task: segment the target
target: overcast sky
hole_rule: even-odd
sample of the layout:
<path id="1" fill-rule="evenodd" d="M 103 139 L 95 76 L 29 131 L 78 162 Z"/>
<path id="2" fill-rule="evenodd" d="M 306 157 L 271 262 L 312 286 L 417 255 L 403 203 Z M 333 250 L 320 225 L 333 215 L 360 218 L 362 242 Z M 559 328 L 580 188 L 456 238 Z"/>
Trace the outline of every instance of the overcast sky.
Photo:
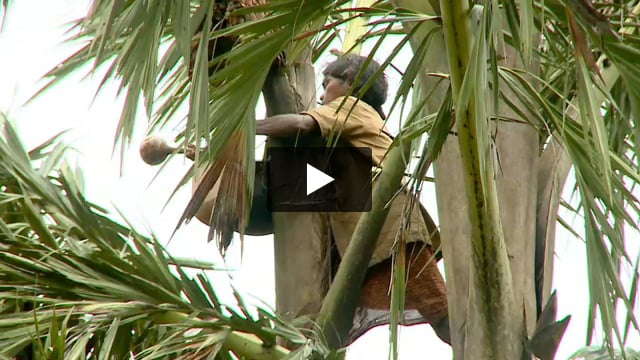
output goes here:
<path id="1" fill-rule="evenodd" d="M 69 160 L 78 164 L 84 175 L 87 198 L 99 204 L 116 206 L 144 232 L 152 231 L 165 245 L 189 197 L 189 189 L 182 189 L 167 207 L 161 211 L 171 191 L 189 165 L 188 161 L 176 158 L 169 163 L 166 170 L 152 182 L 157 170 L 145 164 L 139 159 L 137 148 L 146 131 L 144 118 L 140 119 L 132 148 L 126 154 L 121 177 L 118 157 L 111 158 L 115 127 L 120 115 L 123 99 L 116 97 L 117 88 L 110 83 L 95 101 L 93 97 L 101 76 L 81 80 L 83 74 L 77 74 L 24 107 L 24 102 L 44 83 L 39 80 L 44 73 L 71 53 L 74 47 L 62 44 L 65 22 L 85 15 L 88 1 L 54 0 L 45 1 L 24 0 L 14 2 L 3 31 L 0 35 L 0 111 L 6 112 L 15 123 L 24 142 L 31 148 L 61 130 L 73 129 L 64 137 L 75 149 Z M 559 294 L 559 316 L 573 316 L 557 357 L 564 360 L 583 345 L 586 338 L 586 321 L 588 294 L 584 245 L 559 226 L 554 284 Z M 273 251 L 272 237 L 246 237 L 241 262 L 239 241 L 231 247 L 226 265 L 235 269 L 232 273 L 233 284 L 249 297 L 250 302 L 274 305 Z M 428 326 L 421 325 L 402 329 L 400 359 L 446 359 L 451 357 L 449 348 L 438 340 Z M 174 256 L 189 257 L 218 262 L 222 261 L 214 245 L 206 243 L 207 228 L 195 220 L 180 231 L 167 246 Z M 379 327 L 364 336 L 349 350 L 349 359 L 387 359 L 388 330 Z M 227 276 L 220 272 L 209 274 L 220 284 L 226 281 Z M 435 201 L 430 201 L 428 194 L 424 202 L 435 214 Z M 635 234 L 636 248 L 629 250 L 632 257 L 638 255 L 637 238 Z M 169 129 L 163 136 L 170 138 L 175 134 Z M 629 344 L 640 344 L 638 334 Z M 575 223 L 580 220 L 569 217 L 569 221 Z"/>

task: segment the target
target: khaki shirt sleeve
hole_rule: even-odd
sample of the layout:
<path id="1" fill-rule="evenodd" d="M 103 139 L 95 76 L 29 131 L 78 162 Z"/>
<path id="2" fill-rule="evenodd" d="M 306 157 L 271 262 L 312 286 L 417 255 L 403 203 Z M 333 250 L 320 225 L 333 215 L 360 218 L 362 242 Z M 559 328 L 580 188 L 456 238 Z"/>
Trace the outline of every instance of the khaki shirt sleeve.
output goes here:
<path id="1" fill-rule="evenodd" d="M 374 165 L 379 165 L 392 142 L 391 138 L 388 134 L 383 121 L 374 109 L 362 101 L 358 101 L 355 97 L 340 97 L 327 104 L 301 113 L 311 116 L 317 123 L 321 131 L 321 136 L 326 139 L 337 138 L 342 138 L 349 142 L 352 146 L 359 147 L 369 147 L 372 151 Z"/>
<path id="2" fill-rule="evenodd" d="M 319 107 L 302 112 L 304 114 L 311 116 L 317 122 L 320 129 L 322 137 L 327 138 L 334 134 L 337 136 L 349 136 L 361 133 L 366 124 L 366 115 L 362 114 L 362 109 L 357 104 L 354 98 L 350 97 L 343 103 L 344 97 L 340 97 L 327 104 L 323 105 Z"/>

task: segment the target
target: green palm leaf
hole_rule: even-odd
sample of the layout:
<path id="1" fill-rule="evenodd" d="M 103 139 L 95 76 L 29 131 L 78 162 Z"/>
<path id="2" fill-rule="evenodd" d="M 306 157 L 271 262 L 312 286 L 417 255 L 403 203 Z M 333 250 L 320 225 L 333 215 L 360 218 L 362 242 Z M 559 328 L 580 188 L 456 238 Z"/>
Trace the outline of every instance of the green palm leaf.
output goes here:
<path id="1" fill-rule="evenodd" d="M 0 193 L 0 230 L 5 241 L 0 246 L 0 301 L 0 355 L 7 357 L 22 356 L 28 353 L 45 358 L 83 359 L 93 355 L 99 358 L 123 358 L 133 353 L 145 358 L 163 358 L 170 355 L 191 358 L 231 353 L 258 359 L 285 357 L 289 351 L 275 345 L 275 338 L 279 336 L 303 347 L 309 353 L 316 351 L 326 355 L 330 352 L 319 343 L 313 344 L 295 327 L 273 316 L 270 310 L 259 310 L 255 316 L 237 292 L 238 303 L 233 306 L 220 304 L 216 290 L 205 276 L 189 277 L 179 260 L 172 259 L 154 238 L 147 238 L 129 226 L 113 221 L 105 211 L 86 200 L 77 185 L 73 172 L 60 161 L 58 140 L 51 140 L 33 152 L 40 159 L 35 162 L 21 145 L 9 122 L 2 121 L 3 135 L 0 139 L 0 157 L 3 187 Z M 47 166 L 33 168 L 34 162 Z"/>
<path id="2" fill-rule="evenodd" d="M 149 131 L 178 126 L 182 131 L 176 140 L 182 145 L 198 145 L 195 168 L 223 169 L 234 153 L 245 168 L 227 179 L 218 204 L 237 217 L 246 212 L 253 182 L 254 112 L 263 84 L 275 62 L 290 66 L 307 50 L 317 60 L 353 21 L 360 22 L 362 32 L 348 36 L 354 46 L 373 45 L 370 58 L 378 58 L 387 70 L 403 49 L 412 45 L 414 57 L 406 69 L 391 107 L 404 126 L 398 141 L 414 141 L 414 179 L 422 179 L 449 137 L 450 118 L 474 128 L 459 135 L 475 157 L 476 172 L 468 175 L 481 185 L 476 200 L 489 205 L 498 195 L 491 182 L 501 174 L 491 130 L 496 123 L 511 122 L 534 127 L 542 154 L 557 146 L 576 171 L 575 192 L 582 197 L 575 208 L 585 220 L 583 231 L 571 230 L 584 236 L 588 259 L 591 302 L 588 343 L 596 327 L 597 310 L 607 346 L 627 341 L 616 320 L 616 311 L 625 311 L 627 327 L 639 328 L 634 315 L 638 277 L 636 256 L 627 253 L 623 226 L 636 227 L 640 208 L 637 197 L 640 102 L 640 75 L 634 62 L 640 48 L 637 32 L 638 1 L 596 2 L 577 0 L 486 1 L 470 13 L 453 14 L 460 26 L 479 20 L 473 36 L 462 38 L 458 51 L 447 54 L 460 57 L 449 74 L 427 73 L 424 62 L 436 49 L 431 39 L 441 35 L 452 14 L 432 0 L 433 14 L 417 11 L 425 3 L 406 1 L 376 2 L 367 7 L 351 8 L 351 2 L 282 0 L 230 9 L 219 1 L 139 1 L 95 0 L 88 15 L 76 22 L 68 40 L 80 44 L 80 49 L 45 75 L 50 81 L 45 90 L 91 62 L 90 74 L 105 69 L 103 84 L 116 80 L 126 98 L 113 145 L 123 148 L 130 142 L 135 122 L 142 117 L 150 118 Z M 189 278 L 155 241 L 109 219 L 105 211 L 82 197 L 79 177 L 62 163 L 65 146 L 54 141 L 27 154 L 10 127 L 5 127 L 0 172 L 7 183 L 0 205 L 5 215 L 0 227 L 8 239 L 6 274 L 21 281 L 19 294 L 31 304 L 41 304 L 38 321 L 23 314 L 12 320 L 29 330 L 6 331 L 21 344 L 29 343 L 24 336 L 36 332 L 43 343 L 33 348 L 43 354 L 64 339 L 73 339 L 66 354 L 55 350 L 46 356 L 80 356 L 87 344 L 100 344 L 105 354 L 119 352 L 115 338 L 135 327 L 142 329 L 128 344 L 139 347 L 160 341 L 144 354 L 153 358 L 181 352 L 181 339 L 191 336 L 190 349 L 209 349 L 208 356 L 225 350 L 236 329 L 204 277 Z M 300 344 L 305 336 L 263 314 L 249 330 L 270 321 L 270 332 L 286 334 Z M 499 221 L 491 207 L 477 212 L 491 219 L 480 232 L 499 234 Z M 179 331 L 168 326 L 153 327 L 159 314 L 180 315 L 167 323 L 184 325 Z M 210 188 L 201 187 L 181 220 L 188 219 Z M 523 67 L 502 64 L 505 48 L 521 59 Z M 438 77 L 438 86 L 414 92 L 416 81 Z M 453 80 L 452 96 L 430 97 L 437 89 L 444 88 Z M 632 268 L 631 289 L 626 291 L 622 280 L 624 268 Z M 7 309 L 22 310 L 24 301 L 14 294 Z M 87 320 L 78 315 L 92 305 L 97 316 Z M 95 299 L 111 303 L 118 312 L 110 315 Z M 404 110 L 414 93 L 414 108 L 406 118 Z M 211 49 L 225 43 L 227 48 L 211 57 Z M 241 312 L 231 317 L 249 321 L 250 316 Z M 203 328 L 197 335 L 187 335 L 193 326 Z M 269 335 L 250 330 L 269 344 Z M 412 192 L 419 193 L 422 185 L 414 181 Z M 192 173 L 181 178 L 179 186 L 187 182 Z M 49 275 L 36 280 L 35 272 Z M 513 115 L 503 116 L 504 107 Z M 385 45 L 393 38 L 395 46 Z M 94 335 L 79 335 L 81 330 Z M 207 316 L 216 318 L 212 325 Z"/>

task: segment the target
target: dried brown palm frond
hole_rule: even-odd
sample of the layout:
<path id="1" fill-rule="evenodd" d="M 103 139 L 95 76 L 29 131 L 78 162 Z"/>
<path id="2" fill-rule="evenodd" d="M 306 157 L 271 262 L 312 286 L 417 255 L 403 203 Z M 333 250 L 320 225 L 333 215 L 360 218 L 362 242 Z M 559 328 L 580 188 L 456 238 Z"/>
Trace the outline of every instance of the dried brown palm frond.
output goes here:
<path id="1" fill-rule="evenodd" d="M 195 178 L 194 192 L 181 217 L 178 226 L 184 221 L 188 221 L 198 214 L 199 218 L 206 217 L 204 222 L 210 226 L 209 239 L 216 239 L 219 249 L 224 253 L 230 244 L 234 231 L 238 231 L 242 237 L 245 227 L 248 222 L 248 205 L 246 197 L 247 192 L 244 185 L 247 179 L 246 148 L 245 137 L 241 132 L 237 132 L 217 159 L 203 171 L 201 176 Z"/>

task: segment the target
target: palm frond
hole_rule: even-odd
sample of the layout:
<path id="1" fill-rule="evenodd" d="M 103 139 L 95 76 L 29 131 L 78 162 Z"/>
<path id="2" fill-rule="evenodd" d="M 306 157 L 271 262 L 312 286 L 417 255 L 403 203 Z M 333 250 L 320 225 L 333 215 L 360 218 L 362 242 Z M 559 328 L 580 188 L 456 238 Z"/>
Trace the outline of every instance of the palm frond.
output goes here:
<path id="1" fill-rule="evenodd" d="M 237 304 L 231 306 L 220 303 L 218 291 L 203 273 L 191 278 L 183 266 L 200 266 L 196 263 L 171 258 L 155 238 L 145 237 L 130 226 L 112 220 L 106 211 L 86 200 L 79 189 L 75 175 L 61 159 L 58 140 L 51 140 L 31 153 L 37 156 L 38 160 L 32 159 L 7 121 L 2 119 L 3 134 L 0 140 L 0 159 L 2 174 L 0 231 L 4 240 L 0 247 L 0 330 L 0 355 L 7 357 L 21 356 L 28 352 L 44 358 L 82 359 L 90 356 L 122 358 L 134 353 L 145 359 L 160 358 L 170 355 L 186 358 L 197 358 L 232 353 L 253 358 L 282 358 L 290 352 L 274 344 L 278 336 L 301 346 L 309 353 L 319 351 L 326 356 L 331 352 L 319 342 L 312 346 L 308 339 L 312 332 L 303 332 L 296 327 L 275 317 L 270 309 L 255 309 L 244 303 L 241 295 L 236 292 Z"/>
<path id="2" fill-rule="evenodd" d="M 469 109 L 479 152 L 477 176 L 490 184 L 492 178 L 490 120 L 520 121 L 536 128 L 542 150 L 552 141 L 565 150 L 576 170 L 576 190 L 582 197 L 578 208 L 585 220 L 584 236 L 590 265 L 591 307 L 588 333 L 593 334 L 597 309 L 608 345 L 626 341 L 616 321 L 616 301 L 623 302 L 628 327 L 639 328 L 634 315 L 638 278 L 637 261 L 627 254 L 622 224 L 636 228 L 640 207 L 637 197 L 640 102 L 640 75 L 634 62 L 640 48 L 637 21 L 640 5 L 638 1 L 595 2 L 576 0 L 485 1 L 473 46 L 457 55 L 467 64 L 466 73 L 438 74 L 439 78 L 456 82 L 452 95 L 425 114 L 412 111 L 399 138 L 413 142 L 429 133 L 429 140 L 413 150 L 420 155 L 413 178 L 422 179 L 446 137 L 452 108 L 461 122 Z M 429 36 L 436 36 L 442 18 L 382 1 L 354 8 L 346 0 L 306 2 L 287 0 L 231 9 L 215 1 L 131 1 L 95 0 L 88 15 L 71 28 L 69 40 L 81 45 L 78 51 L 48 73 L 49 87 L 91 62 L 90 74 L 105 69 L 102 85 L 115 79 L 126 98 L 113 147 L 130 142 L 140 103 L 151 120 L 149 132 L 180 122 L 182 131 L 176 140 L 181 144 L 206 145 L 207 151 L 197 152 L 196 168 L 213 168 L 218 175 L 238 158 L 244 168 L 228 178 L 216 207 L 237 218 L 246 212 L 253 182 L 253 118 L 261 86 L 276 58 L 290 64 L 311 46 L 314 60 L 331 47 L 351 21 L 368 20 L 363 32 L 354 37 L 354 44 L 374 44 L 370 58 L 379 57 L 385 69 L 403 49 L 412 44 L 414 57 L 407 68 L 391 108 L 398 109 L 402 117 L 417 78 L 437 75 L 421 71 L 420 64 L 430 50 Z M 102 316 L 93 331 L 108 350 L 121 329 L 138 322 L 130 314 L 146 311 L 147 317 L 166 310 L 150 300 L 158 298 L 204 330 L 200 313 L 220 316 L 220 306 L 200 279 L 184 290 L 186 276 L 173 274 L 172 260 L 151 240 L 109 220 L 104 210 L 88 202 L 80 195 L 82 186 L 75 173 L 61 163 L 65 147 L 57 143 L 26 153 L 10 128 L 6 128 L 1 162 L 9 164 L 0 174 L 9 180 L 0 205 L 8 210 L 0 226 L 19 251 L 8 256 L 16 268 L 12 275 L 34 281 L 30 272 L 50 271 L 57 281 L 117 303 L 129 292 L 146 306 L 123 306 L 121 317 Z M 29 327 L 47 341 L 35 347 L 42 352 L 78 329 L 83 320 L 74 310 L 87 299 L 63 299 L 66 308 L 43 292 L 42 313 L 49 323 L 29 320 Z M 206 344 L 220 344 L 235 333 L 231 326 L 223 322 L 197 334 L 193 348 Z M 516 48 L 524 64 L 539 66 L 539 74 L 499 64 L 501 46 Z M 173 350 L 189 332 L 164 331 L 147 336 L 165 339 Z M 96 253 L 116 264 L 107 274 L 90 272 Z M 75 334 L 72 355 L 76 356 L 94 339 Z M 120 279 L 131 270 L 158 271 L 148 278 Z M 622 269 L 635 267 L 629 292 L 622 285 Z M 507 119 L 499 115 L 498 105 L 506 104 L 520 119 Z M 29 289 L 21 289 L 33 304 L 42 288 Z M 380 44 L 403 33 L 391 52 Z M 196 195 L 182 218 L 187 220 L 198 206 Z M 427 104 L 428 94 L 421 93 L 415 106 Z M 40 176 L 34 175 L 30 164 L 37 160 Z M 485 202 L 496 192 L 487 184 Z M 540 32 L 540 47 L 533 41 L 535 32 Z M 73 255 L 68 262 L 58 255 L 62 252 Z M 209 189 L 203 185 L 197 196 L 205 196 Z M 484 104 L 486 99 L 493 100 L 493 112 Z M 88 280 L 96 281 L 97 289 L 86 285 Z M 191 172 L 181 179 L 179 186 L 187 182 Z M 54 273 L 59 263 L 64 275 Z M 55 289 L 67 295 L 67 286 Z"/>
<path id="3" fill-rule="evenodd" d="M 565 79 L 561 100 L 578 104 L 578 108 L 568 107 L 570 114 L 580 114 L 576 119 L 563 118 L 561 122 L 554 123 L 552 128 L 559 129 L 576 169 L 577 185 L 582 198 L 581 207 L 585 215 L 585 229 L 590 285 L 592 298 L 587 343 L 591 342 L 595 323 L 593 316 L 597 307 L 599 311 L 607 345 L 613 346 L 615 336 L 616 342 L 622 346 L 624 342 L 614 315 L 616 298 L 625 304 L 624 309 L 636 329 L 638 324 L 633 316 L 633 295 L 626 293 L 621 283 L 620 264 L 633 264 L 626 251 L 624 234 L 619 230 L 619 221 L 623 221 L 635 229 L 638 215 L 637 198 L 633 190 L 637 183 L 638 163 L 627 155 L 637 150 L 635 132 L 637 117 L 628 103 L 633 104 L 634 90 L 625 91 L 622 83 L 632 82 L 636 84 L 640 79 L 619 56 L 636 52 L 632 33 L 629 41 L 621 39 L 612 33 L 627 34 L 630 29 L 625 27 L 628 22 L 624 21 L 604 33 L 598 11 L 590 11 L 591 17 L 581 10 L 575 12 L 580 27 L 554 27 L 555 39 L 562 32 L 566 38 L 573 37 L 576 48 L 581 47 L 573 61 L 569 64 L 577 76 L 573 79 Z M 624 19 L 628 16 L 634 17 L 640 9 L 635 2 L 613 5 L 603 11 L 608 15 L 617 14 Z M 613 65 L 609 65 L 602 61 L 587 60 L 593 55 L 585 52 L 585 48 L 599 48 Z M 560 21 L 564 15 L 551 3 L 546 9 L 548 15 Z M 637 271 L 631 277 L 633 283 L 638 276 Z M 572 7 L 581 2 L 569 2 Z"/>

